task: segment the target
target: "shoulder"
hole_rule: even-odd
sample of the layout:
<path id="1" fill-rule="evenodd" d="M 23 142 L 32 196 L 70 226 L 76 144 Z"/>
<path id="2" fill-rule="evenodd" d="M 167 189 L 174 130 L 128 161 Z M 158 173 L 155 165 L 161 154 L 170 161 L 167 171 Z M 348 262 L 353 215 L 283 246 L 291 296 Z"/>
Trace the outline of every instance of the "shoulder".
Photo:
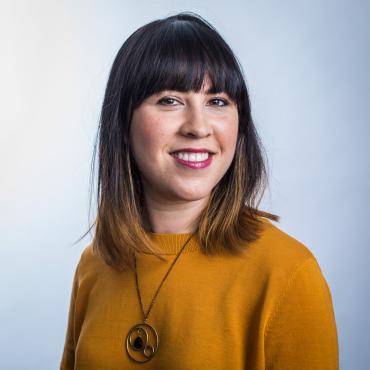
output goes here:
<path id="1" fill-rule="evenodd" d="M 285 258 L 296 260 L 305 259 L 308 257 L 313 257 L 313 254 L 308 246 L 303 243 L 274 224 L 268 219 L 260 217 L 262 224 L 262 228 L 259 241 L 258 241 L 266 250 L 272 257 L 276 257 Z"/>
<path id="2" fill-rule="evenodd" d="M 331 302 L 331 295 L 329 287 L 316 257 L 312 252 L 309 247 L 273 224 L 270 220 L 263 219 L 263 229 L 257 242 L 252 246 L 250 256 L 253 261 L 253 266 L 258 266 L 255 268 L 256 274 L 256 279 L 260 284 L 260 288 L 264 291 L 268 291 L 267 295 L 275 310 L 280 306 L 281 302 L 285 299 L 285 304 L 291 307 L 297 307 L 301 304 L 310 305 L 311 308 L 316 304 L 330 308 Z"/>
<path id="3" fill-rule="evenodd" d="M 94 252 L 92 244 L 90 243 L 83 249 L 80 258 L 80 263 L 85 264 L 83 263 L 88 263 L 92 261 L 96 258 L 95 252 Z"/>
<path id="4" fill-rule="evenodd" d="M 91 278 L 98 275 L 102 271 L 109 268 L 97 254 L 94 249 L 92 243 L 86 245 L 84 249 L 82 250 L 78 264 L 76 269 L 76 273 L 77 277 L 81 280 L 82 279 Z"/>
<path id="5" fill-rule="evenodd" d="M 278 227 L 266 218 L 260 217 L 262 224 L 262 230 L 259 238 L 254 244 L 251 249 L 251 257 L 255 259 L 261 270 L 269 280 L 277 280 L 281 282 L 290 280 L 297 271 L 308 265 L 316 265 L 316 273 L 321 273 L 319 266 L 315 257 L 309 247 Z"/>
<path id="6" fill-rule="evenodd" d="M 93 248 L 92 244 L 87 244 L 89 245 L 85 246 L 81 253 L 80 258 L 78 265 L 79 268 L 84 267 L 92 263 L 96 263 L 97 261 L 97 257 L 93 249 Z"/>

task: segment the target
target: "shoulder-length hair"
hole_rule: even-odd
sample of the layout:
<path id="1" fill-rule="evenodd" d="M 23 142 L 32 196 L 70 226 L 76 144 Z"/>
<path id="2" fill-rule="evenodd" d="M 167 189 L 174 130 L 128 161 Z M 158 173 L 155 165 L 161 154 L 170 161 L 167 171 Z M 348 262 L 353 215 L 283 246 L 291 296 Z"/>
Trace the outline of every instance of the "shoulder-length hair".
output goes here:
<path id="1" fill-rule="evenodd" d="M 93 175 L 97 146 L 99 155 L 98 169 L 97 214 L 95 221 L 82 238 L 96 225 L 92 243 L 93 249 L 107 264 L 118 270 L 133 269 L 134 253 L 152 253 L 161 259 L 159 247 L 153 244 L 145 226 L 146 213 L 141 178 L 129 144 L 130 125 L 133 112 L 147 97 L 164 90 L 193 91 L 198 92 L 202 87 L 205 76 L 210 77 L 211 93 L 226 92 L 238 107 L 239 123 L 236 150 L 232 163 L 223 177 L 212 191 L 209 202 L 199 217 L 198 227 L 195 235 L 204 254 L 237 253 L 244 251 L 248 245 L 259 237 L 262 216 L 277 221 L 280 217 L 257 209 L 268 183 L 262 145 L 252 120 L 249 97 L 241 66 L 231 49 L 215 28 L 200 16 L 192 12 L 183 12 L 163 19 L 155 20 L 137 29 L 123 44 L 114 60 L 106 87 L 94 149 L 92 168 Z"/>

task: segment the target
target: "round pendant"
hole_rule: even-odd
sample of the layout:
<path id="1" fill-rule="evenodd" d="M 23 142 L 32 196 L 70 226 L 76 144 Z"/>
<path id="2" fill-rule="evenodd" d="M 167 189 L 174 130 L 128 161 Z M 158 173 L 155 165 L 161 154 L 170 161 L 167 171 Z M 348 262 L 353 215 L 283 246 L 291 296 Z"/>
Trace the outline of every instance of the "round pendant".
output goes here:
<path id="1" fill-rule="evenodd" d="M 141 363 L 149 361 L 155 354 L 158 348 L 159 340 L 158 335 L 155 329 L 151 326 L 145 323 L 141 324 L 138 324 L 132 327 L 129 332 L 126 339 L 126 346 L 127 352 L 130 358 L 136 362 L 140 362 Z"/>

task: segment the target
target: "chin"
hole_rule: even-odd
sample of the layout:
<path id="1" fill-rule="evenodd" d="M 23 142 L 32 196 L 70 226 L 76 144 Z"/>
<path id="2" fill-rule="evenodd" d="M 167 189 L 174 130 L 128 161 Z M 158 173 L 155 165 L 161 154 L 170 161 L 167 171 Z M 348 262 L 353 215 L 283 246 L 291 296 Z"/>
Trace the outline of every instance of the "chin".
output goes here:
<path id="1" fill-rule="evenodd" d="M 208 190 L 198 191 L 176 191 L 174 194 L 175 197 L 184 201 L 198 201 L 204 199 L 208 199 L 211 193 L 211 189 L 206 189 Z"/>

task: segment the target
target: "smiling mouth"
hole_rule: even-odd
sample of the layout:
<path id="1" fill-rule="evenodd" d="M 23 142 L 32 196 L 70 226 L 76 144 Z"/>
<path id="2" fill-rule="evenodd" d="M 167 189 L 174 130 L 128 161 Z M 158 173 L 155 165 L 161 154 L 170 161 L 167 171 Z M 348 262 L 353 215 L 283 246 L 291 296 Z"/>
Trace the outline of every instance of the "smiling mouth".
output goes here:
<path id="1" fill-rule="evenodd" d="M 211 164 L 212 160 L 213 154 L 208 152 L 197 153 L 187 152 L 174 152 L 176 153 L 171 153 L 171 155 L 179 165 L 190 168 L 195 169 L 202 169 L 207 167 Z"/>

